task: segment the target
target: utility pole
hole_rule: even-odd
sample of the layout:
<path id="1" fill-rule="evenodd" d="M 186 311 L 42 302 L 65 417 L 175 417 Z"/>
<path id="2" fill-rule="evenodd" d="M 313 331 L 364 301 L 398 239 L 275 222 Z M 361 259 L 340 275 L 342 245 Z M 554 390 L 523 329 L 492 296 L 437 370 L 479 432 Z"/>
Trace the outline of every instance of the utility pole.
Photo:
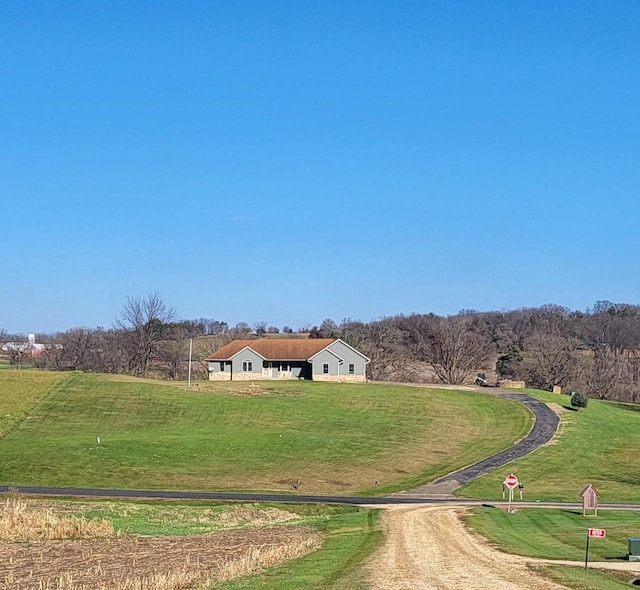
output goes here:
<path id="1" fill-rule="evenodd" d="M 190 390 L 191 386 L 191 375 L 192 355 L 192 350 L 193 338 L 190 338 L 189 354 L 188 371 L 188 387 Z"/>

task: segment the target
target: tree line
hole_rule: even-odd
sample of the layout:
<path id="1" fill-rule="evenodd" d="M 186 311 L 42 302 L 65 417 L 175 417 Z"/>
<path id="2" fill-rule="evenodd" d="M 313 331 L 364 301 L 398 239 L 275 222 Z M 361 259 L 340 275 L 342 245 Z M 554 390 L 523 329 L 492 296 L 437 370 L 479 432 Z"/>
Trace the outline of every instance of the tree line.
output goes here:
<path id="1" fill-rule="evenodd" d="M 583 313 L 556 305 L 496 312 L 466 310 L 444 317 L 432 313 L 390 316 L 367 322 L 347 318 L 337 322 L 328 318 L 318 326 L 303 326 L 297 330 L 312 338 L 340 338 L 369 357 L 368 378 L 375 380 L 438 382 L 452 384 L 472 383 L 479 372 L 489 380 L 507 379 L 522 380 L 529 386 L 549 390 L 558 385 L 565 390 L 579 389 L 591 397 L 640 403 L 640 306 L 600 301 Z M 225 321 L 203 318 L 188 320 L 178 319 L 177 312 L 155 292 L 147 296 L 127 299 L 111 328 L 74 328 L 58 334 L 38 335 L 38 340 L 50 346 L 34 362 L 43 368 L 122 373 L 138 376 L 151 375 L 174 379 L 185 378 L 189 341 L 193 339 L 194 378 L 206 377 L 205 357 L 214 349 L 235 339 L 295 331 L 287 325 L 280 329 L 262 321 L 251 324 L 243 322 L 230 326 Z M 0 329 L 0 340 L 7 341 L 13 337 Z"/>
<path id="2" fill-rule="evenodd" d="M 319 335 L 339 336 L 371 357 L 370 378 L 380 380 L 417 381 L 435 381 L 450 384 L 471 383 L 478 373 L 491 372 L 498 379 L 524 380 L 528 386 L 548 390 L 558 386 L 565 391 L 581 390 L 591 397 L 640 403 L 640 306 L 599 301 L 587 312 L 575 311 L 556 305 L 497 312 L 462 311 L 455 315 L 443 317 L 432 314 L 397 315 L 365 323 L 345 319 L 339 324 L 326 319 L 317 329 Z"/>

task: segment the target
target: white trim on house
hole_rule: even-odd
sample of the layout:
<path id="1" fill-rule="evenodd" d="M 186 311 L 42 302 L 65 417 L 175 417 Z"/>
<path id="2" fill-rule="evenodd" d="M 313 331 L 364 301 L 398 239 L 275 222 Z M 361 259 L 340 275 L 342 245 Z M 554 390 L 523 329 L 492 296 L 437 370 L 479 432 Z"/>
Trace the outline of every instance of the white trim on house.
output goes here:
<path id="1" fill-rule="evenodd" d="M 339 360 L 344 361 L 345 360 L 332 350 L 330 348 L 332 345 L 339 341 L 339 339 L 336 339 L 321 350 L 316 353 L 307 359 L 310 363 L 317 356 L 323 352 L 329 352 Z M 357 353 L 363 356 L 361 353 Z"/>
<path id="2" fill-rule="evenodd" d="M 245 347 L 227 359 L 226 360 L 230 361 L 248 349 L 249 350 L 253 353 L 260 357 L 263 361 L 267 361 L 268 359 L 257 352 L 252 348 L 249 346 L 245 346 Z"/>
<path id="3" fill-rule="evenodd" d="M 369 363 L 371 360 L 359 351 L 341 339 L 340 340 L 339 338 L 335 340 L 340 342 L 349 348 L 349 349 L 363 357 L 365 360 L 366 358 L 366 363 Z"/>
<path id="4" fill-rule="evenodd" d="M 343 339 L 338 338 L 332 342 L 309 358 L 308 361 L 312 361 L 313 358 L 319 354 L 327 350 L 339 359 L 339 360 L 344 361 L 340 356 L 329 348 L 338 342 L 344 344 L 348 348 L 366 360 L 365 364 L 368 364 L 371 360 L 359 351 L 342 340 Z"/>

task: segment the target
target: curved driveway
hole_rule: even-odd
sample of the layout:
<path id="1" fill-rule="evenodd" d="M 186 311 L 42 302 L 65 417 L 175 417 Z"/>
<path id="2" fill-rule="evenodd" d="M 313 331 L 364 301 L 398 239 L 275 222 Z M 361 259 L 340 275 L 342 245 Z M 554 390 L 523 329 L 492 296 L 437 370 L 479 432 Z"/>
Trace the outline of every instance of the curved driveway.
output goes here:
<path id="1" fill-rule="evenodd" d="M 463 469 L 443 477 L 433 483 L 453 482 L 457 483 L 458 487 L 466 484 L 480 476 L 526 455 L 536 450 L 551 440 L 556 432 L 560 421 L 559 416 L 544 403 L 526 394 L 514 393 L 504 393 L 499 396 L 524 404 L 534 415 L 535 419 L 533 427 L 526 437 L 511 447 L 499 453 Z"/>

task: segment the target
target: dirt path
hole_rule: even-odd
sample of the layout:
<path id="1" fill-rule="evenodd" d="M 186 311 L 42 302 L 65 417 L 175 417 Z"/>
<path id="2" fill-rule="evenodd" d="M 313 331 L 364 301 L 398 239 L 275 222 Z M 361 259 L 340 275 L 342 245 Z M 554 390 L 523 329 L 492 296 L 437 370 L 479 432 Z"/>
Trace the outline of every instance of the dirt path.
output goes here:
<path id="1" fill-rule="evenodd" d="M 460 520 L 464 508 L 421 506 L 415 507 L 391 507 L 384 512 L 383 523 L 386 541 L 366 566 L 372 590 L 450 590 L 468 588 L 492 590 L 564 590 L 565 587 L 545 579 L 528 568 L 527 564 L 544 562 L 539 560 L 506 554 L 496 550 L 468 531 Z M 640 570 L 640 565 L 621 563 L 615 569 Z"/>

